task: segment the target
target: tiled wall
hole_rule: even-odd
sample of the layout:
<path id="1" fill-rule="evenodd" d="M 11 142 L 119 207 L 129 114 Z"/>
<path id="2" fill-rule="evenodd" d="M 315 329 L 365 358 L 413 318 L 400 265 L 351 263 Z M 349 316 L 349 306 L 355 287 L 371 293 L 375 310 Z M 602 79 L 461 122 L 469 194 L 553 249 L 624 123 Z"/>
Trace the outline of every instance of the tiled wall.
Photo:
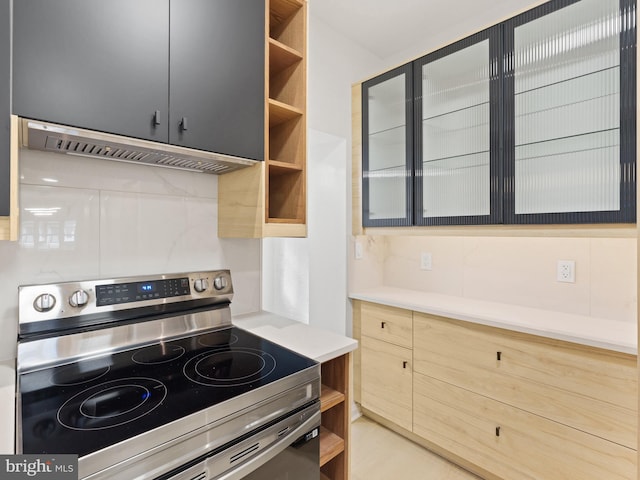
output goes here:
<path id="1" fill-rule="evenodd" d="M 350 289 L 355 290 L 382 285 L 451 295 L 628 322 L 636 322 L 636 238 L 565 238 L 543 237 L 442 237 L 403 236 L 369 237 L 356 237 L 364 246 L 364 259 L 351 261 Z M 557 260 L 575 260 L 576 283 L 560 283 L 556 281 Z M 421 252 L 432 253 L 432 271 L 420 270 Z"/>
<path id="2" fill-rule="evenodd" d="M 20 151 L 20 238 L 18 243 L 0 242 L 0 327 L 3 333 L 0 337 L 0 360 L 14 358 L 17 330 L 17 285 L 86 279 L 228 268 L 232 271 L 235 294 L 231 309 L 234 314 L 258 311 L 260 307 L 260 240 L 218 239 L 217 234 L 217 176 L 25 150 Z"/>

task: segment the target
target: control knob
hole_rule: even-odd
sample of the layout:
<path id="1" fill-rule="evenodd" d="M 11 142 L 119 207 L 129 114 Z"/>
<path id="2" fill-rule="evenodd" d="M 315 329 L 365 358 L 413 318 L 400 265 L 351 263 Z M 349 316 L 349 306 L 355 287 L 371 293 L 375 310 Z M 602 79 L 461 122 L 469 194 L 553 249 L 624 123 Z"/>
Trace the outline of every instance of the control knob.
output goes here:
<path id="1" fill-rule="evenodd" d="M 228 284 L 227 279 L 225 276 L 221 275 L 217 276 L 214 280 L 214 288 L 217 290 L 222 290 L 226 288 Z"/>
<path id="2" fill-rule="evenodd" d="M 56 303 L 56 299 L 53 295 L 46 293 L 37 296 L 33 304 L 34 308 L 39 312 L 47 312 L 53 309 Z"/>
<path id="3" fill-rule="evenodd" d="M 206 291 L 209 287 L 207 279 L 196 279 L 194 282 L 194 289 L 199 293 Z"/>
<path id="4" fill-rule="evenodd" d="M 86 305 L 89 299 L 87 292 L 83 290 L 76 290 L 69 298 L 69 304 L 73 307 L 81 307 Z"/>

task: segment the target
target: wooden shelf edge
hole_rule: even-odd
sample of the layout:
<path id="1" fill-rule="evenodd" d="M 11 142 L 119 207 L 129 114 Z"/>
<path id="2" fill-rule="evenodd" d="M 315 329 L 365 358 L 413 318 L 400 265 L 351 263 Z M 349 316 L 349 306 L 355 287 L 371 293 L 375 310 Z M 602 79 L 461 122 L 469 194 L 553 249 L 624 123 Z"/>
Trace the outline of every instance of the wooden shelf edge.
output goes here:
<path id="1" fill-rule="evenodd" d="M 321 471 L 320 478 L 320 480 L 331 480 L 328 476 L 324 475 Z"/>
<path id="2" fill-rule="evenodd" d="M 323 384 L 321 386 L 321 394 L 320 398 L 321 406 L 321 413 L 345 401 L 345 395 L 342 393 L 327 386 Z"/>
<path id="3" fill-rule="evenodd" d="M 297 57 L 297 59 L 302 60 L 304 56 L 300 51 L 294 48 L 287 45 L 282 42 L 271 37 L 269 37 L 269 44 L 275 48 L 281 50 L 285 52 L 289 55 L 293 57 Z"/>
<path id="4" fill-rule="evenodd" d="M 273 160 L 269 160 L 268 163 L 269 170 L 275 170 L 277 174 L 286 173 L 301 172 L 304 168 L 300 165 L 294 164 L 292 163 Z"/>
<path id="5" fill-rule="evenodd" d="M 269 128 L 273 127 L 290 120 L 303 116 L 304 114 L 303 110 L 271 98 L 268 99 L 269 110 Z"/>
<path id="6" fill-rule="evenodd" d="M 321 467 L 344 451 L 344 440 L 337 435 L 322 426 L 320 428 L 320 465 Z"/>

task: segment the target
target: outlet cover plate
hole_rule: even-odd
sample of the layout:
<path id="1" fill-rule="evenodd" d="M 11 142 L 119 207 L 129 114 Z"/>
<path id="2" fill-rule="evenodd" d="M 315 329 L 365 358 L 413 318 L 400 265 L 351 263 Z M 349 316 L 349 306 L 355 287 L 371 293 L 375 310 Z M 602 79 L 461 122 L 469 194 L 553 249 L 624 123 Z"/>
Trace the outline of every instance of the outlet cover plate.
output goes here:
<path id="1" fill-rule="evenodd" d="M 421 254 L 421 258 L 420 269 L 423 270 L 432 270 L 432 254 L 428 252 L 422 252 Z"/>
<path id="2" fill-rule="evenodd" d="M 557 281 L 567 283 L 575 283 L 575 261 L 571 260 L 558 260 L 557 265 Z"/>

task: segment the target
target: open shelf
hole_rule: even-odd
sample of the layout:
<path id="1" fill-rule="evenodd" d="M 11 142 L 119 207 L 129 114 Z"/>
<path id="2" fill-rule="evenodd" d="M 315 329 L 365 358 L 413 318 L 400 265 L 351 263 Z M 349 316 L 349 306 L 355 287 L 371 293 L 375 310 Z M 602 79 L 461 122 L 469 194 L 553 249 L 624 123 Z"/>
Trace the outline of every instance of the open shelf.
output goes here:
<path id="1" fill-rule="evenodd" d="M 321 395 L 320 399 L 321 405 L 321 412 L 323 412 L 343 402 L 344 402 L 345 396 L 344 394 L 327 386 L 322 383 L 321 390 Z"/>
<path id="2" fill-rule="evenodd" d="M 290 120 L 296 119 L 305 113 L 300 109 L 284 103 L 273 99 L 269 99 L 269 127 L 273 127 Z"/>
<path id="3" fill-rule="evenodd" d="M 326 428 L 321 426 L 320 431 L 320 466 L 322 466 L 344 451 L 344 447 L 345 443 L 343 439 Z"/>
<path id="4" fill-rule="evenodd" d="M 282 43 L 270 38 L 269 41 L 269 74 L 272 76 L 303 60 L 302 54 L 298 51 Z"/>

